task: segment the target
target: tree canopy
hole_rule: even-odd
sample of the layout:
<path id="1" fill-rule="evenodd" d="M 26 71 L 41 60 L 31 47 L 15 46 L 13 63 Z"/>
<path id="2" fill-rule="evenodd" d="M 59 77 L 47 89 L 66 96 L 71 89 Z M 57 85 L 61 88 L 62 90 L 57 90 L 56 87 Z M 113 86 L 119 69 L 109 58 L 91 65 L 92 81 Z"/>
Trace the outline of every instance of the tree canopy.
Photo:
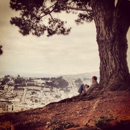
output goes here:
<path id="1" fill-rule="evenodd" d="M 89 22 L 93 20 L 93 12 L 90 6 L 90 0 L 25 0 L 11 0 L 10 2 L 10 6 L 13 10 L 18 11 L 20 11 L 20 17 L 15 17 L 10 20 L 11 24 L 14 24 L 19 27 L 19 32 L 23 34 L 24 35 L 29 35 L 31 32 L 33 35 L 40 36 L 46 31 L 47 31 L 47 36 L 51 36 L 55 34 L 61 34 L 66 35 L 70 33 L 71 27 L 69 28 L 65 28 L 64 24 L 67 22 L 52 16 L 56 13 L 60 13 L 64 11 L 67 13 L 73 12 L 74 13 L 78 13 L 78 17 L 75 21 L 77 24 L 82 23 L 84 22 L 82 21 L 87 21 Z M 47 17 L 48 19 L 48 23 L 45 23 L 44 21 L 44 17 Z"/>
<path id="2" fill-rule="evenodd" d="M 97 2 L 98 4 L 97 0 L 93 1 L 94 0 L 25 0 L 11 0 L 10 2 L 10 6 L 13 10 L 18 11 L 20 11 L 20 17 L 15 17 L 10 20 L 11 24 L 14 24 L 19 27 L 20 30 L 18 31 L 24 35 L 29 35 L 31 32 L 33 35 L 40 36 L 46 31 L 47 31 L 47 36 L 50 36 L 56 34 L 61 34 L 66 35 L 70 32 L 71 28 L 65 28 L 64 25 L 65 21 L 63 21 L 60 19 L 53 17 L 53 14 L 56 13 L 60 13 L 64 11 L 67 13 L 71 13 L 69 12 L 77 11 L 74 13 L 77 13 L 78 17 L 75 21 L 77 24 L 82 23 L 85 21 L 89 22 L 93 20 L 94 13 L 91 7 L 92 3 L 96 4 Z M 118 17 L 122 17 L 122 15 L 125 19 L 126 20 L 127 18 L 130 25 L 130 17 L 128 12 L 130 11 L 130 2 L 129 0 L 112 0 L 108 2 L 105 0 L 99 0 L 99 2 L 102 1 L 106 2 L 107 6 L 106 9 L 107 11 L 107 7 L 114 11 L 119 13 L 121 16 Z M 48 17 L 48 24 L 47 26 L 43 19 L 44 17 Z M 116 8 L 114 5 L 116 1 L 118 1 Z M 117 12 L 116 10 L 117 7 Z"/>

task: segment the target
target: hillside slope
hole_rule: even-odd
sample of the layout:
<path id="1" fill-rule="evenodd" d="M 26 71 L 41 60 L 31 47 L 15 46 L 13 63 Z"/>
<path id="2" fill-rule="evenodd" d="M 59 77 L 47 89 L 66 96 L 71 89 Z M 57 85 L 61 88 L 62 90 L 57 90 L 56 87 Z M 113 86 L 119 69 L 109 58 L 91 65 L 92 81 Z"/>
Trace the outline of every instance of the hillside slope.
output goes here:
<path id="1" fill-rule="evenodd" d="M 71 98 L 65 99 L 55 103 L 52 103 L 42 108 L 33 109 L 28 111 L 21 112 L 15 113 L 9 113 L 2 115 L 0 115 L 0 130 L 5 130 L 9 129 L 14 130 L 66 130 L 64 129 L 73 130 L 95 130 L 100 128 L 102 130 L 113 130 L 117 129 L 126 130 L 130 130 L 130 92 L 125 90 L 126 91 L 110 91 L 106 93 L 100 94 L 100 93 L 96 91 L 83 94 L 79 95 L 76 96 Z"/>

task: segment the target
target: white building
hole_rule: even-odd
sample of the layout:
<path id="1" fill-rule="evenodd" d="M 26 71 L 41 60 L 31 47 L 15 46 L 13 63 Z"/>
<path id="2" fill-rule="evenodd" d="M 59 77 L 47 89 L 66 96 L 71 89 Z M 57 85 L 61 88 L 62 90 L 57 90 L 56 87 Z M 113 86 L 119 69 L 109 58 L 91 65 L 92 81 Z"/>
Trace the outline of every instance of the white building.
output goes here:
<path id="1" fill-rule="evenodd" d="M 15 111 L 15 107 L 13 103 L 8 101 L 0 101 L 0 113 L 7 112 L 11 112 Z"/>

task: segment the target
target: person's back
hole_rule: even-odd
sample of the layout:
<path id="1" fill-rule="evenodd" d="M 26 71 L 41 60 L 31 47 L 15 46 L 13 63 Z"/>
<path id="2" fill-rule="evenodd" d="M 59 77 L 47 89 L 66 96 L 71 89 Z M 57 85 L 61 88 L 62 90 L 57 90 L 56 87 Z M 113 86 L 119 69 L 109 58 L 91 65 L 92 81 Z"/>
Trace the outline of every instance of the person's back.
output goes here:
<path id="1" fill-rule="evenodd" d="M 97 81 L 97 77 L 95 76 L 93 76 L 92 79 L 92 83 L 89 88 L 90 89 L 91 89 L 99 85 Z"/>
<path id="2" fill-rule="evenodd" d="M 90 88 L 94 88 L 94 87 L 98 86 L 98 82 L 94 82 L 96 83 L 92 83 L 90 86 Z"/>

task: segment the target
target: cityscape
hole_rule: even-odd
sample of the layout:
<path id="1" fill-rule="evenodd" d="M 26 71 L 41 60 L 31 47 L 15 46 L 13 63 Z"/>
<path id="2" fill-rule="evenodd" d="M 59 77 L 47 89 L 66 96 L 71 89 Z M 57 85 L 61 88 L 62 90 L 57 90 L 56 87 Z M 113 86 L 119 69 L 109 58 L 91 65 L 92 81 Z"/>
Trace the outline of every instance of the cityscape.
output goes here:
<path id="1" fill-rule="evenodd" d="M 54 77 L 48 78 L 24 77 L 19 75 L 15 77 L 10 75 L 6 75 L 0 79 L 0 113 L 13 112 L 23 111 L 25 110 L 34 109 L 40 107 L 42 107 L 52 102 L 56 102 L 66 98 L 69 98 L 78 95 L 78 89 L 81 84 L 85 82 L 89 84 L 90 82 L 90 78 L 75 78 L 77 77 L 72 78 L 72 76 L 68 78 L 69 77 Z"/>

